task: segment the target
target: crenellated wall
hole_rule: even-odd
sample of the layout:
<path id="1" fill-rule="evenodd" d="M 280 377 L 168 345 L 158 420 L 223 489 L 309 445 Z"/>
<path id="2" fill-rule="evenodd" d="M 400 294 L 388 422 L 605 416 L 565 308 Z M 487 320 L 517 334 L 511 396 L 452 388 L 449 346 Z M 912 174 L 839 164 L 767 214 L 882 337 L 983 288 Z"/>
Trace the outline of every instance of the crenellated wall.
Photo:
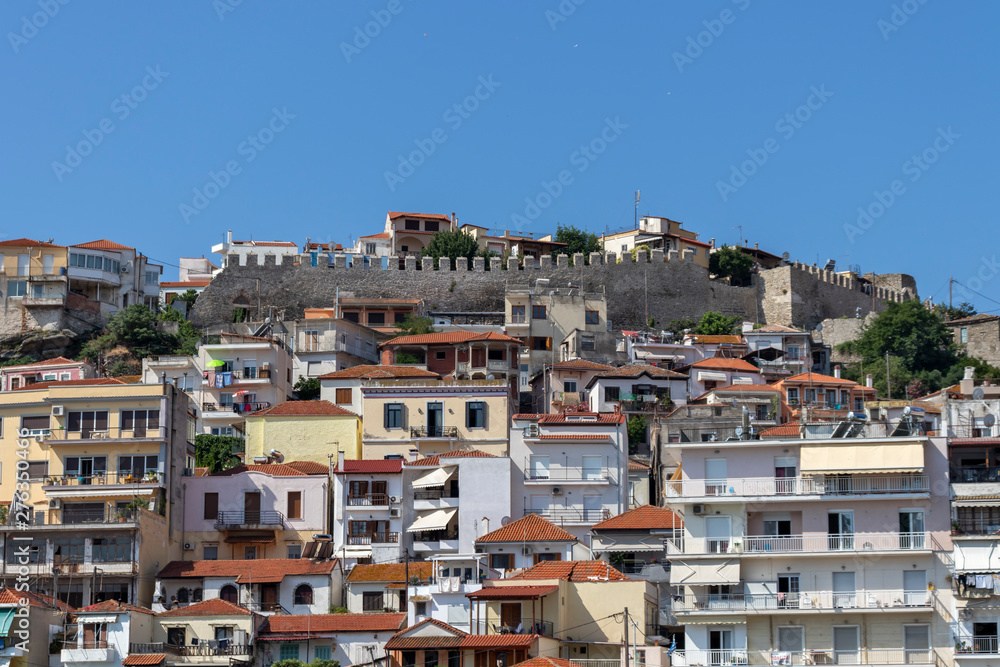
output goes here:
<path id="1" fill-rule="evenodd" d="M 386 270 L 377 261 L 366 269 L 360 261 L 348 269 L 346 255 L 318 255 L 317 266 L 310 266 L 310 256 L 277 258 L 267 254 L 261 267 L 256 256 L 231 255 L 226 269 L 217 276 L 198 298 L 191 318 L 200 329 L 231 323 L 234 306 L 246 308 L 254 320 L 282 310 L 286 319 L 302 317 L 304 307 L 333 307 L 339 288 L 341 296 L 396 298 L 423 298 L 427 309 L 459 311 L 503 311 L 506 286 L 532 284 L 537 278 L 548 278 L 550 287 L 564 287 L 573 281 L 588 291 L 607 291 L 608 317 L 615 329 L 643 328 L 649 316 L 659 325 L 686 317 L 697 319 L 708 310 L 763 323 L 778 323 L 810 328 L 826 317 L 854 316 L 858 306 L 864 315 L 881 303 L 909 298 L 909 293 L 877 285 L 874 299 L 853 276 L 843 276 L 798 263 L 761 272 L 750 287 L 735 287 L 709 278 L 708 271 L 693 261 L 693 254 L 655 249 L 649 254 L 640 249 L 634 262 L 629 254 L 619 258 L 613 253 L 591 253 L 585 265 L 583 255 L 545 257 L 523 264 L 512 256 L 503 267 L 501 258 L 475 258 L 472 268 L 460 260 L 455 267 L 447 258 L 434 270 L 432 258 L 405 257 L 402 269 L 397 258 L 389 258 Z"/>

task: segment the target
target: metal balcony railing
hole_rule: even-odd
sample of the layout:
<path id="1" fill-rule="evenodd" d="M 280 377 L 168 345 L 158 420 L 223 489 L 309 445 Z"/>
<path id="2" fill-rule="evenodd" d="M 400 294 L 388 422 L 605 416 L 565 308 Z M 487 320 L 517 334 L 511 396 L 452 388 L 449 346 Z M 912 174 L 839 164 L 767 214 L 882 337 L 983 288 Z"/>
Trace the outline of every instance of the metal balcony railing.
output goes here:
<path id="1" fill-rule="evenodd" d="M 749 651 L 737 649 L 695 649 L 675 651 L 671 656 L 671 665 L 678 667 L 750 665 L 760 667 L 782 665 L 796 666 L 813 665 L 881 665 L 930 664 L 935 662 L 935 655 L 933 649 L 920 649 L 887 648 L 885 649 L 853 649 L 849 650 L 829 649 L 814 649 L 802 651 Z"/>
<path id="2" fill-rule="evenodd" d="M 952 483 L 991 483 L 1000 482 L 1000 466 L 981 467 L 954 467 L 950 469 L 950 478 Z"/>
<path id="3" fill-rule="evenodd" d="M 718 496 L 755 497 L 807 495 L 863 495 L 929 493 L 929 478 L 925 475 L 859 475 L 847 477 L 835 476 L 764 478 L 706 479 L 679 480 L 667 482 L 665 486 L 666 496 L 674 498 Z"/>
<path id="4" fill-rule="evenodd" d="M 1000 519 L 979 517 L 975 518 L 961 518 L 961 517 L 952 522 L 953 533 L 959 535 L 1000 535 Z"/>
<path id="5" fill-rule="evenodd" d="M 612 470 L 606 467 L 598 468 L 588 468 L 568 466 L 550 467 L 546 469 L 531 468 L 529 463 L 524 473 L 524 480 L 529 481 L 590 481 L 597 483 L 613 481 L 615 477 Z"/>
<path id="6" fill-rule="evenodd" d="M 383 543 L 387 544 L 394 543 L 398 543 L 399 539 L 399 532 L 387 532 L 385 533 L 379 533 L 364 535 L 349 535 L 347 539 L 348 545 L 355 546 L 360 546 Z"/>
<path id="7" fill-rule="evenodd" d="M 265 402 L 258 401 L 252 402 L 235 403 L 230 405 L 211 402 L 202 402 L 202 411 L 211 413 L 222 412 L 240 414 L 259 411 L 271 407 L 271 402 Z"/>
<path id="8" fill-rule="evenodd" d="M 715 612 L 768 613 L 778 610 L 798 611 L 804 609 L 830 610 L 845 609 L 920 608 L 931 608 L 933 601 L 933 593 L 925 589 L 911 591 L 899 590 L 859 590 L 851 592 L 809 591 L 786 593 L 752 594 L 692 594 L 674 597 L 671 607 L 675 613 L 706 613 Z"/>
<path id="9" fill-rule="evenodd" d="M 413 491 L 413 500 L 434 500 L 454 498 L 460 498 L 457 490 L 453 491 L 450 487 L 446 488 L 439 488 L 417 489 Z"/>
<path id="10" fill-rule="evenodd" d="M 1000 647 L 998 647 L 998 637 L 987 635 L 975 635 L 961 634 L 956 639 L 956 654 L 988 654 L 995 655 L 1000 653 Z"/>
<path id="11" fill-rule="evenodd" d="M 421 426 L 417 427 L 410 427 L 410 437 L 451 437 L 453 438 L 458 436 L 458 428 L 455 426 Z"/>
<path id="12" fill-rule="evenodd" d="M 366 507 L 375 506 L 385 506 L 389 505 L 389 498 L 388 494 L 382 493 L 370 493 L 370 494 L 348 495 L 347 502 L 347 506 L 362 506 Z"/>
<path id="13" fill-rule="evenodd" d="M 536 619 L 533 622 L 532 617 L 528 615 L 520 619 L 507 619 L 506 624 L 496 620 L 486 623 L 477 623 L 477 634 L 534 634 L 546 637 L 553 638 L 554 626 L 552 622 Z"/>
<path id="14" fill-rule="evenodd" d="M 156 427 L 148 427 L 137 426 L 127 429 L 115 427 L 104 427 L 98 428 L 84 427 L 78 430 L 68 430 L 61 428 L 54 428 L 44 435 L 45 439 L 66 441 L 83 440 L 87 441 L 113 439 L 136 439 L 140 438 L 153 439 L 162 439 L 166 437 L 166 427 L 162 426 Z"/>
<path id="15" fill-rule="evenodd" d="M 228 640 L 213 640 L 201 640 L 196 644 L 182 646 L 163 642 L 143 643 L 129 643 L 129 654 L 154 654 L 159 653 L 177 656 L 196 656 L 200 657 L 215 656 L 253 656 L 253 644 L 235 644 Z"/>
<path id="16" fill-rule="evenodd" d="M 533 513 L 550 520 L 567 522 L 590 523 L 595 523 L 610 517 L 610 510 L 604 509 L 560 508 L 551 508 L 527 509 L 523 510 L 525 516 Z"/>
<path id="17" fill-rule="evenodd" d="M 51 476 L 46 478 L 46 485 L 53 486 L 86 486 L 132 484 L 159 484 L 162 480 L 162 474 L 158 472 L 148 472 L 143 474 L 130 472 L 105 472 L 88 475 L 77 475 L 71 474 Z"/>
<path id="18" fill-rule="evenodd" d="M 284 517 L 281 512 L 272 510 L 257 510 L 253 511 L 229 511 L 219 512 L 217 519 L 215 524 L 217 528 L 236 527 L 246 525 L 274 525 L 281 526 L 284 522 Z"/>
<path id="19" fill-rule="evenodd" d="M 781 536 L 739 536 L 728 538 L 690 538 L 676 537 L 663 539 L 668 554 L 731 554 L 735 553 L 752 554 L 860 552 L 876 552 L 930 550 L 933 546 L 928 532 L 886 532 L 882 533 L 831 534 L 825 533 L 815 533 Z"/>

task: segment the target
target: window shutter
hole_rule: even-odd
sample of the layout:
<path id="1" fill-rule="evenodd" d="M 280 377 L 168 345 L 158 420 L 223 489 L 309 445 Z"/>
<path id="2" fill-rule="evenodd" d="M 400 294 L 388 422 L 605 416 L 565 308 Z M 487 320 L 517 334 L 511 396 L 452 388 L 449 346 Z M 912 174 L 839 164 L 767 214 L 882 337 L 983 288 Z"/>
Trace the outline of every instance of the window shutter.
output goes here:
<path id="1" fill-rule="evenodd" d="M 159 429 L 159 410 L 148 410 L 148 417 L 147 428 L 152 429 Z"/>
<path id="2" fill-rule="evenodd" d="M 482 423 L 481 425 L 484 429 L 488 427 L 488 405 L 486 401 L 481 402 L 482 410 Z"/>
<path id="3" fill-rule="evenodd" d="M 122 420 L 122 424 L 121 429 L 129 431 L 134 430 L 134 419 L 135 411 L 131 410 L 124 410 L 121 414 Z"/>
<path id="4" fill-rule="evenodd" d="M 97 411 L 96 414 L 96 423 L 95 430 L 107 430 L 108 426 L 108 411 Z"/>
<path id="5" fill-rule="evenodd" d="M 384 421 L 384 428 L 389 429 L 389 404 L 387 403 L 383 405 Z"/>

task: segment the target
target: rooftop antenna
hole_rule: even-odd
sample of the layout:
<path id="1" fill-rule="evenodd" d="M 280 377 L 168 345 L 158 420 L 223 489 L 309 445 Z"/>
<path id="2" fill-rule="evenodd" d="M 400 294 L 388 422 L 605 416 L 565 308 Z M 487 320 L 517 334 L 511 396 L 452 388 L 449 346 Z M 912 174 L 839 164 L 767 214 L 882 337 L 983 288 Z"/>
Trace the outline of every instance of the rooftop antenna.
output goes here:
<path id="1" fill-rule="evenodd" d="M 637 212 L 638 204 L 640 201 L 640 197 L 641 191 L 636 189 L 635 194 L 634 208 L 635 212 L 635 228 L 638 228 L 637 219 Z"/>

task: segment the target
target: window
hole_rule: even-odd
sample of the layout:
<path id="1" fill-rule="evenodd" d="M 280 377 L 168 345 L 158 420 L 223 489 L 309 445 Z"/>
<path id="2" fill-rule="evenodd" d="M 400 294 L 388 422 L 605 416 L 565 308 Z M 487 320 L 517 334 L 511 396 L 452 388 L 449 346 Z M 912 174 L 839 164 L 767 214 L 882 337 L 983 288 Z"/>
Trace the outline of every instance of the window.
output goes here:
<path id="1" fill-rule="evenodd" d="M 257 547 L 254 545 L 249 545 L 244 547 L 243 560 L 252 560 L 257 559 Z"/>
<path id="2" fill-rule="evenodd" d="M 517 306 L 511 306 L 511 322 L 513 323 L 520 324 L 525 322 L 525 306 L 521 305 Z"/>
<path id="3" fill-rule="evenodd" d="M 149 473 L 158 473 L 159 461 L 157 455 L 137 455 L 133 456 L 119 456 L 118 463 L 119 476 L 130 475 L 137 480 L 143 478 Z"/>
<path id="4" fill-rule="evenodd" d="M 303 341 L 302 343 L 303 351 L 317 351 L 319 346 L 318 344 L 319 330 L 303 330 Z"/>
<path id="5" fill-rule="evenodd" d="M 602 469 L 602 456 L 582 456 L 583 465 L 582 470 L 584 480 L 599 480 L 603 478 Z"/>
<path id="6" fill-rule="evenodd" d="M 297 559 L 301 558 L 302 551 L 302 547 L 301 543 L 286 543 L 286 557 L 289 559 Z"/>
<path id="7" fill-rule="evenodd" d="M 363 598 L 363 611 L 368 612 L 375 612 L 382 611 L 385 606 L 383 603 L 383 593 L 379 591 L 377 592 L 363 592 L 362 596 Z"/>
<path id="8" fill-rule="evenodd" d="M 234 604 L 238 604 L 238 591 L 236 585 L 228 584 L 221 588 L 219 597 L 223 600 Z"/>
<path id="9" fill-rule="evenodd" d="M 80 411 L 80 412 L 68 412 L 66 431 L 69 433 L 80 433 L 80 439 L 91 438 L 95 432 L 107 433 L 108 427 L 108 411 Z"/>
<path id="10" fill-rule="evenodd" d="M 787 345 L 786 360 L 792 361 L 801 359 L 800 347 L 797 345 Z"/>
<path id="11" fill-rule="evenodd" d="M 56 374 L 54 373 L 45 373 L 47 374 L 43 374 L 42 379 L 43 382 L 50 381 L 55 381 L 56 379 Z"/>
<path id="12" fill-rule="evenodd" d="M 859 412 L 864 412 L 864 399 L 859 397 L 854 399 L 854 411 Z"/>
<path id="13" fill-rule="evenodd" d="M 439 662 L 438 660 L 439 656 L 439 652 L 436 650 L 424 650 L 424 660 L 423 667 L 438 667 Z"/>
<path id="14" fill-rule="evenodd" d="M 404 219 L 404 229 L 409 230 L 420 231 L 420 224 L 419 220 L 413 219 Z"/>
<path id="15" fill-rule="evenodd" d="M 435 353 L 435 359 L 438 360 L 445 360 L 447 356 L 447 352 L 443 351 L 439 351 Z"/>
<path id="16" fill-rule="evenodd" d="M 294 604 L 299 605 L 309 605 L 313 604 L 313 588 L 307 584 L 302 584 L 294 589 Z"/>
<path id="17" fill-rule="evenodd" d="M 314 660 L 332 660 L 332 646 L 316 646 L 314 649 Z"/>
<path id="18" fill-rule="evenodd" d="M 479 401 L 475 401 L 466 403 L 466 428 L 485 428 L 486 414 L 486 406 L 485 402 Z"/>
<path id="19" fill-rule="evenodd" d="M 418 601 L 414 603 L 415 605 L 415 615 L 418 617 L 426 617 L 427 614 L 426 609 L 426 601 Z"/>
<path id="20" fill-rule="evenodd" d="M 805 401 L 808 404 L 815 404 L 817 400 L 817 393 L 816 389 L 808 388 L 804 391 Z"/>
<path id="21" fill-rule="evenodd" d="M 416 663 L 416 651 L 402 651 L 402 667 L 415 667 Z"/>
<path id="22" fill-rule="evenodd" d="M 798 388 L 787 388 L 787 399 L 790 404 L 797 404 L 799 400 L 799 392 Z"/>
<path id="23" fill-rule="evenodd" d="M 576 393 L 578 390 L 578 384 L 576 380 L 565 380 L 563 383 L 564 392 L 571 393 Z"/>
<path id="24" fill-rule="evenodd" d="M 593 351 L 596 349 L 595 338 L 589 335 L 581 335 L 580 340 L 581 351 Z"/>
<path id="25" fill-rule="evenodd" d="M 846 390 L 840 390 L 840 404 L 843 409 L 847 409 L 850 404 L 850 392 Z"/>
<path id="26" fill-rule="evenodd" d="M 289 491 L 287 499 L 287 513 L 289 519 L 302 519 L 302 495 L 301 491 Z"/>
<path id="27" fill-rule="evenodd" d="M 167 627 L 167 644 L 173 646 L 185 646 L 186 642 L 186 627 Z"/>
<path id="28" fill-rule="evenodd" d="M 546 319 L 546 307 L 543 305 L 532 305 L 532 319 Z"/>
<path id="29" fill-rule="evenodd" d="M 550 456 L 531 455 L 529 461 L 529 475 L 532 480 L 545 479 L 549 479 L 549 468 Z"/>
<path id="30" fill-rule="evenodd" d="M 384 427 L 387 429 L 401 429 L 403 426 L 403 405 L 399 403 L 390 403 L 385 405 L 384 410 Z"/>
<path id="31" fill-rule="evenodd" d="M 45 555 L 47 546 L 45 538 L 33 538 L 30 540 L 8 540 L 6 560 L 8 564 L 23 564 L 21 561 L 26 558 L 29 564 L 34 564 L 47 561 Z"/>
<path id="32" fill-rule="evenodd" d="M 204 497 L 204 508 L 203 519 L 215 521 L 218 518 L 219 496 L 218 492 L 205 492 Z"/>
<path id="33" fill-rule="evenodd" d="M 335 398 L 336 404 L 340 405 L 351 404 L 353 401 L 353 390 L 350 388 L 337 388 L 336 391 Z"/>
<path id="34" fill-rule="evenodd" d="M 595 325 L 599 324 L 599 311 L 586 311 L 585 316 L 585 324 L 590 325 Z"/>
<path id="35" fill-rule="evenodd" d="M 230 426 L 226 427 L 212 427 L 210 430 L 211 435 L 220 436 L 235 436 L 242 437 L 242 434 L 235 431 L 233 427 Z"/>
<path id="36" fill-rule="evenodd" d="M 394 323 L 400 324 L 405 322 L 410 313 L 402 312 L 394 312 Z"/>
<path id="37" fill-rule="evenodd" d="M 82 563 L 84 558 L 84 549 L 85 537 L 68 537 L 56 538 L 52 540 L 54 557 L 53 563 Z"/>
<path id="38" fill-rule="evenodd" d="M 64 460 L 64 474 L 68 476 L 78 476 L 84 484 L 99 483 L 103 480 L 94 480 L 93 477 L 97 475 L 104 475 L 107 471 L 107 456 L 87 456 L 83 457 L 75 456 L 67 456 Z"/>
<path id="39" fill-rule="evenodd" d="M 207 544 L 203 546 L 203 560 L 218 560 L 218 545 L 209 545 Z"/>
<path id="40" fill-rule="evenodd" d="M 434 221 L 428 220 L 424 222 L 424 227 L 425 231 L 434 232 L 439 231 L 439 221 Z"/>
<path id="41" fill-rule="evenodd" d="M 158 272 L 147 271 L 145 274 L 145 285 L 158 285 Z"/>
<path id="42" fill-rule="evenodd" d="M 370 326 L 381 325 L 385 325 L 385 313 L 377 312 L 372 312 L 367 314 L 367 324 Z"/>
<path id="43" fill-rule="evenodd" d="M 960 343 L 965 344 L 968 342 L 968 335 L 967 328 L 960 328 Z"/>
<path id="44" fill-rule="evenodd" d="M 49 435 L 50 429 L 50 417 L 46 415 L 39 416 L 21 416 L 21 431 L 27 431 L 26 435 Z"/>
<path id="45" fill-rule="evenodd" d="M 376 255 L 376 243 L 365 243 L 365 254 L 370 255 Z"/>
<path id="46" fill-rule="evenodd" d="M 347 321 L 358 323 L 360 320 L 358 312 L 343 312 L 342 317 Z"/>
<path id="47" fill-rule="evenodd" d="M 27 281 L 19 280 L 14 280 L 12 281 L 8 281 L 8 297 L 24 297 L 27 293 Z"/>
<path id="48" fill-rule="evenodd" d="M 543 351 L 551 349 L 550 338 L 544 337 L 532 337 L 531 342 L 532 340 L 532 350 L 539 351 Z"/>
<path id="49" fill-rule="evenodd" d="M 290 660 L 299 660 L 300 654 L 300 648 L 298 643 L 293 644 L 282 644 L 280 648 L 279 658 L 281 661 Z"/>
<path id="50" fill-rule="evenodd" d="M 48 476 L 48 461 L 28 461 L 28 466 L 27 471 L 29 478 L 33 480 L 42 479 Z"/>
<path id="51" fill-rule="evenodd" d="M 616 402 L 620 400 L 620 387 L 605 387 L 604 394 L 604 398 L 605 402 Z"/>

